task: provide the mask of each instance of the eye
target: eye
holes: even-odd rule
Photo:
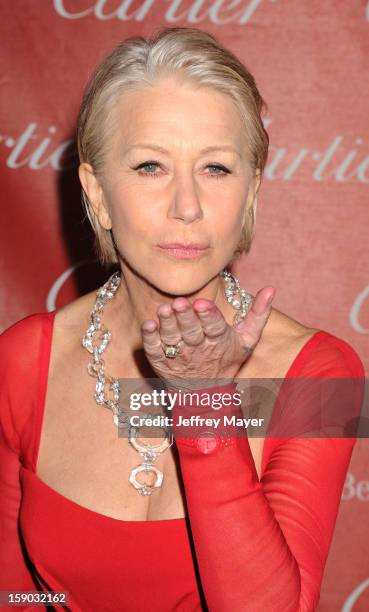
[[[159,166],[159,163],[155,161],[148,161],[142,163],[133,169],[135,170],[139,170],[145,168],[151,168],[151,169],[156,167]],[[139,172],[139,174],[146,175],[150,175],[157,178],[158,174],[156,173],[151,171],[147,172],[145,171],[143,172]]]
[[[215,176],[216,178],[220,178],[225,176],[225,175],[230,173],[230,169],[229,171],[225,166],[218,164],[209,164],[205,167],[212,168],[218,170],[219,170],[222,172],[210,173],[210,176]]]
[[[151,168],[151,171],[145,172],[139,172],[139,174],[144,175],[149,175],[155,178],[159,176],[159,174],[155,172],[155,168],[160,167],[159,163],[153,160],[151,160],[142,163],[134,168],[134,170],[140,170],[144,169]],[[224,166],[220,164],[209,164],[205,167],[210,168],[217,170],[208,174],[209,176],[219,178],[226,176],[226,174],[230,174],[230,170]]]

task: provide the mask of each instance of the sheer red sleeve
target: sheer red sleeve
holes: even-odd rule
[[[179,455],[190,521],[201,580],[208,607],[211,612],[243,611],[248,612],[310,612],[316,609],[319,600],[322,577],[333,534],[346,474],[356,439],[355,437],[266,439],[267,459],[259,481],[247,436],[242,436],[206,455],[196,445],[196,439],[176,438],[176,444]],[[314,341],[314,349],[304,354],[308,358],[296,360],[294,372],[299,378],[326,377],[356,379],[352,401],[357,404],[353,412],[359,415],[365,381],[364,368],[356,352],[346,342],[327,332],[320,332],[318,341]],[[318,397],[304,397],[312,387],[307,385],[299,400],[306,402],[318,401]]]
[[[37,401],[38,385],[42,365],[40,362],[42,341],[49,340],[45,336],[45,330],[42,324],[43,317],[39,315],[31,315],[14,324],[0,335],[0,590],[9,591],[32,590],[36,588],[26,563],[19,534],[18,525],[21,491],[19,476],[22,455],[27,447],[31,449],[34,423],[32,416],[33,401]]]

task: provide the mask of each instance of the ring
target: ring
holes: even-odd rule
[[[162,342],[163,343],[161,343],[164,354],[166,357],[172,359],[176,357],[181,351],[181,346],[182,340],[180,340],[177,344],[173,345],[169,345]]]

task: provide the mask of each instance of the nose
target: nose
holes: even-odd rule
[[[174,188],[174,193],[168,211],[168,217],[174,219],[179,219],[183,221],[187,224],[191,223],[203,217],[203,213],[196,183],[192,173],[188,172],[182,172],[177,174],[173,180]]]

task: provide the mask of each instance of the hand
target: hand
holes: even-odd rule
[[[250,356],[245,347],[255,347],[259,340],[272,308],[271,303],[275,294],[274,287],[265,287],[257,293],[245,318],[235,327],[229,326],[223,315],[213,301],[197,298],[192,305],[186,297],[176,297],[171,304],[160,304],[157,310],[159,325],[153,320],[145,320],[141,326],[144,350],[152,368],[160,378],[165,380],[173,378],[184,380],[195,378],[215,379],[220,378],[234,378],[241,367]],[[181,351],[174,359],[166,358],[161,343],[174,345],[182,340]]]

